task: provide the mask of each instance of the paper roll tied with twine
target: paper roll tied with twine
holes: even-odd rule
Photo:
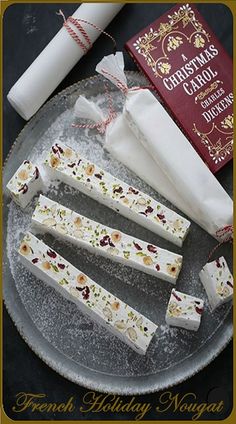
[[[10,103],[14,108],[25,120],[29,120],[38,110],[65,77],[86,52],[82,45],[86,45],[86,37],[75,27],[78,32],[78,36],[81,40],[81,44],[77,43],[64,25],[61,29],[9,91],[7,98]],[[75,12],[71,18],[87,21],[94,25],[81,24],[91,44],[101,35],[101,31],[99,32],[96,27],[99,27],[102,31],[108,25],[120,10],[124,4],[112,3],[83,3]]]

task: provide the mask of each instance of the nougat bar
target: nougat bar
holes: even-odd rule
[[[116,178],[90,161],[82,157],[75,151],[60,142],[53,145],[44,163],[48,171],[51,178],[57,179],[75,188],[126,217],[181,247],[189,230],[190,222],[186,219],[146,194],[135,188]]]
[[[197,331],[200,325],[202,315],[203,311],[204,302],[200,299],[180,292],[174,289],[173,288],[171,294],[166,313],[166,323],[171,326],[181,327],[185,329],[190,330]]]
[[[32,223],[36,230],[50,233],[74,244],[79,247],[85,248],[93,252],[109,258],[123,264],[137,269],[174,284],[178,277],[182,263],[182,256],[145,242],[129,235],[125,234],[118,230],[110,228],[75,212],[40,194],[38,203],[32,217]]]
[[[230,271],[226,261],[223,256],[215,260],[206,264],[200,272],[199,275],[201,281],[206,291],[212,311],[223,304],[232,300],[233,298],[233,277]]]
[[[20,166],[15,173],[8,183],[7,188],[12,198],[20,207],[25,208],[30,202],[36,193],[43,189],[43,184],[38,167],[34,165],[31,161],[25,160]]]
[[[132,308],[99,285],[86,275],[71,264],[43,242],[30,233],[27,233],[21,243],[19,249],[19,253],[21,261],[35,276],[59,291],[62,295],[76,304],[80,310],[105,328],[119,338],[138,353],[144,355],[157,329],[157,325]]]

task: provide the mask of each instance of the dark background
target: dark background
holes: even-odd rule
[[[42,419],[57,420],[105,419],[130,420],[134,419],[134,413],[111,414],[93,413],[84,414],[79,411],[83,396],[88,390],[71,383],[52,370],[39,359],[22,340],[4,307],[3,322],[3,334],[4,338],[3,351],[3,361],[4,380],[3,391],[5,411],[10,418],[24,420]],[[11,87],[47,44],[61,27],[63,19],[55,14],[61,8],[67,17],[73,13],[78,4],[13,4],[4,13],[3,42],[3,153],[5,158],[12,144],[26,123],[8,103],[6,96]],[[190,379],[171,389],[173,394],[193,392],[197,395],[198,402],[216,402],[224,399],[225,405],[223,412],[217,415],[208,413],[202,415],[202,419],[216,420],[225,418],[230,414],[232,407],[232,343],[230,343],[220,355],[206,368]],[[118,50],[123,49],[124,43],[136,33],[164,13],[174,5],[162,3],[152,4],[147,2],[142,4],[127,4],[115,18],[106,30],[116,38]],[[15,395],[20,392],[35,393],[46,393],[48,402],[63,402],[74,395],[76,410],[68,414],[41,413],[28,411],[18,414],[13,412],[12,407],[15,402]],[[197,7],[226,49],[232,56],[232,16],[230,11],[226,6],[219,4],[206,4],[200,3]],[[58,92],[77,81],[95,74],[95,66],[104,55],[111,53],[111,43],[106,37],[101,36],[87,55],[81,59],[53,94]],[[191,419],[191,415],[174,413],[171,410],[158,416],[154,408],[161,393],[155,393],[150,395],[136,396],[136,402],[149,402],[153,404],[153,409],[144,417],[149,420],[162,419]],[[125,68],[129,70],[135,70],[136,66],[125,52]],[[122,401],[129,401],[130,397],[122,397]]]

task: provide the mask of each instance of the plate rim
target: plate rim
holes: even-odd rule
[[[227,315],[226,320],[230,322],[227,333],[222,324],[210,339],[218,341],[218,349],[205,356],[204,352],[209,352],[206,348],[206,343],[197,351],[201,356],[197,368],[194,364],[195,354],[185,358],[182,362],[188,362],[187,370],[183,373],[182,377],[174,375],[172,383],[169,380],[167,384],[158,382],[158,373],[147,376],[123,377],[125,376],[112,376],[87,368],[80,364],[79,366],[85,373],[92,374],[87,377],[78,373],[75,375],[69,369],[68,365],[73,362],[76,366],[75,362],[57,349],[43,336],[33,322],[20,298],[19,293],[13,283],[13,293],[10,293],[11,284],[7,285],[4,282],[6,276],[5,267],[9,268],[9,264],[5,265],[3,260],[3,300],[7,311],[20,335],[34,353],[48,366],[64,378],[74,383],[82,386],[88,389],[97,390],[102,393],[108,393],[116,395],[138,395],[152,393],[161,390],[167,389],[181,383],[186,380],[192,377],[211,363],[223,350],[228,345],[231,340],[233,335],[232,308]],[[57,101],[57,99],[83,84],[96,79],[104,79],[97,75],[80,80],[70,85],[55,95],[42,106],[39,110],[24,126],[13,143],[4,161],[2,168],[3,175],[12,153],[16,146],[19,142],[22,135],[27,129],[31,125],[43,115],[46,108]],[[101,376],[106,376],[105,380],[110,380],[110,382],[103,381],[98,384],[91,376],[96,374]],[[126,75],[142,75],[145,79],[145,76],[137,71],[126,71]],[[19,306],[23,307],[23,313],[26,322],[22,322],[22,318],[18,312]],[[141,387],[137,384],[137,380],[146,380],[147,385]],[[18,308],[14,308],[12,297],[18,297]],[[118,380],[122,381],[127,380],[126,384],[118,385],[112,380]],[[46,349],[54,351],[54,357],[47,356]],[[45,346],[38,344],[36,334],[41,338]],[[61,367],[58,367],[58,362],[54,359],[55,355],[61,362]],[[14,280],[10,268],[10,279]],[[168,368],[159,373],[168,372]],[[4,228],[3,235],[8,231]],[[65,366],[65,357],[68,364]],[[178,363],[172,370],[178,367]],[[130,386],[128,382],[131,382]]]

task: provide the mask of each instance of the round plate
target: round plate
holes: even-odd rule
[[[34,277],[21,265],[16,251],[24,232],[30,228],[30,220],[37,198],[33,200],[24,212],[11,201],[5,191],[6,184],[23,160],[28,159],[39,165],[42,161],[46,152],[56,140],[60,140],[114,175],[145,192],[175,210],[173,206],[110,155],[104,149],[104,136],[93,130],[73,128],[73,107],[79,94],[94,100],[106,111],[107,103],[104,93],[104,80],[99,76],[75,84],[56,96],[42,108],[21,132],[7,159],[4,170],[4,234],[3,243],[4,265],[4,297],[7,308],[21,335],[38,356],[61,375],[76,383],[92,389],[119,394],[139,394],[160,390],[180,382],[193,375],[209,363],[226,345],[232,335],[232,316],[230,304],[226,304],[213,314],[210,311],[206,296],[198,277],[199,272],[207,260],[209,252],[216,244],[215,240],[193,223],[189,234],[182,249],[175,246],[84,195],[65,185],[57,183],[48,184],[46,195],[90,218],[164,248],[183,254],[184,263],[177,285],[177,289],[205,300],[205,309],[199,331],[195,333],[184,329],[170,328],[165,324],[165,312],[172,285],[104,258],[93,255],[82,249],[78,249],[70,245],[66,245],[50,236],[44,236],[43,240],[78,268],[107,289],[155,322],[159,327],[145,356],[139,355],[104,329],[82,314],[73,303],[65,299],[54,290]],[[221,182],[230,194],[232,190],[232,170],[229,165],[221,175]],[[109,85],[115,109],[121,111],[124,97],[114,86]],[[129,86],[146,85],[146,80],[138,73],[127,73]],[[229,246],[224,246],[224,255],[231,267],[231,252]]]

